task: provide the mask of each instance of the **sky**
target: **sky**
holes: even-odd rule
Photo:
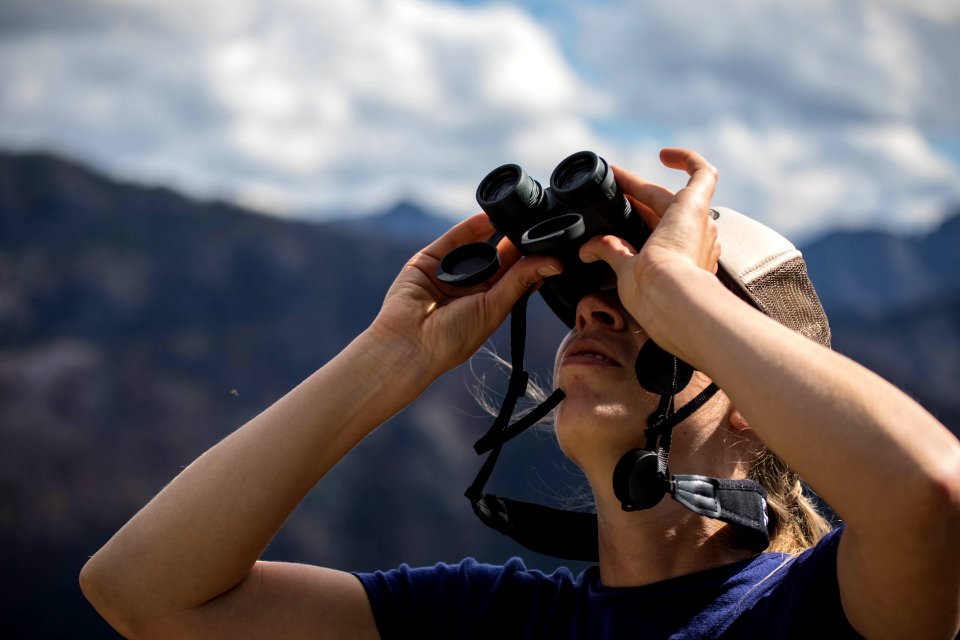
[[[797,239],[840,227],[928,228],[960,208],[960,8],[956,0],[736,0],[645,2],[627,0],[506,2],[422,0],[5,0],[0,3],[0,148],[52,150],[87,162],[120,178],[170,186],[202,198],[225,198],[281,216],[316,218],[373,213],[406,199],[454,219],[477,211],[474,193],[479,180],[497,165],[516,162],[546,185],[553,167],[568,154],[585,149],[676,190],[686,177],[659,166],[658,150],[669,145],[695,148],[720,170],[720,181],[714,202],[740,210]]]

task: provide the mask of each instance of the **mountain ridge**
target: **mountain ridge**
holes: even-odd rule
[[[6,604],[3,627],[15,636],[114,637],[80,597],[75,578],[85,558],[188,462],[256,414],[339,351],[372,320],[395,273],[434,231],[412,206],[348,225],[279,219],[223,202],[191,199],[169,189],[117,182],[81,165],[49,156],[0,153],[0,439],[0,561],[19,588]],[[310,494],[268,550],[267,558],[322,563],[349,571],[457,560],[467,554],[494,563],[521,552],[511,542],[478,524],[461,494],[482,463],[469,446],[489,425],[470,395],[482,374],[496,394],[502,391],[506,376],[479,357],[471,365],[440,378],[419,400],[369,437],[324,480],[324,492]],[[955,431],[960,427],[960,348],[960,298],[950,277],[930,277],[930,270],[948,271],[956,258],[954,234],[960,218],[951,218],[940,232],[904,240],[870,235],[851,251],[843,233],[803,248],[833,324],[835,348],[871,367],[919,399]],[[543,494],[580,481],[545,435],[524,434],[505,453],[490,488],[521,499],[544,501]],[[548,378],[554,349],[566,330],[536,297],[531,303],[527,363],[530,370]],[[880,303],[891,254],[916,267],[888,287],[891,297]],[[498,353],[510,353],[504,327],[491,340]],[[524,554],[529,565],[548,570],[557,562]],[[390,231],[388,221],[400,224],[410,235]],[[927,279],[911,287],[910,274]],[[391,522],[390,536],[382,534],[383,522]],[[853,282],[853,296],[840,285]]]

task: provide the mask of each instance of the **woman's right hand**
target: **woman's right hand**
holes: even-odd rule
[[[425,384],[469,358],[498,327],[521,296],[534,288],[546,277],[558,274],[562,268],[559,259],[543,256],[520,256],[519,252],[507,239],[500,242],[501,269],[494,278],[483,284],[465,288],[454,287],[440,282],[435,276],[442,257],[453,249],[468,243],[485,241],[495,232],[487,216],[481,212],[461,222],[409,260],[388,290],[382,308],[369,330],[378,339],[394,345],[409,356],[404,360],[423,372]]]
[[[606,261],[617,274],[618,292],[622,304],[660,346],[670,352],[683,357],[684,343],[677,341],[676,333],[686,325],[669,315],[677,306],[665,302],[664,292],[672,294],[679,290],[675,282],[702,271],[716,273],[720,251],[717,227],[710,214],[710,203],[717,181],[717,172],[702,156],[690,150],[669,148],[661,151],[661,160],[666,167],[685,171],[690,177],[686,186],[675,193],[618,167],[614,168],[617,181],[640,215],[653,232],[639,250],[618,236],[598,236],[586,242],[579,253],[585,262]]]

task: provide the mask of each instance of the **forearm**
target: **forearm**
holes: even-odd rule
[[[441,257],[460,245],[487,240],[494,229],[483,213],[464,220],[409,260],[390,287],[374,324],[339,355],[277,403],[195,461],[111,539],[86,565],[80,579],[85,594],[111,623],[128,628],[142,622],[156,631],[177,612],[197,608],[242,583],[248,588],[243,603],[259,602],[256,579],[243,583],[261,552],[302,498],[335,463],[372,430],[418,396],[436,377],[467,359],[502,322],[519,297],[557,269],[559,262],[550,257],[508,258],[488,286],[463,290],[440,283],[435,277]],[[338,603],[342,598],[320,598]]]
[[[957,439],[919,405],[895,387],[842,355],[823,349],[744,304],[704,271],[661,281],[657,315],[674,348],[718,383],[745,416],[760,439],[799,473],[851,524],[903,530],[905,519],[943,513],[944,506],[956,500],[960,451]]]
[[[672,280],[660,303],[676,352],[713,378],[747,419],[757,437],[811,484],[848,524],[838,552],[838,579],[843,607],[851,623],[866,637],[954,637],[960,618],[960,546],[960,443],[946,428],[904,393],[859,365],[800,336],[743,303],[706,272]]]
[[[241,582],[278,529],[307,492],[344,455],[366,435],[417,396],[428,381],[411,365],[417,359],[367,332],[355,340],[342,353],[261,414],[212,448],[188,467],[130,521],[89,562],[82,577],[85,592],[109,619],[111,612],[140,616],[160,615],[201,605]]]

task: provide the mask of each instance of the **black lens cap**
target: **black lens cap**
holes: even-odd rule
[[[651,508],[660,502],[667,491],[668,485],[660,475],[658,471],[658,457],[655,452],[642,449],[633,449],[624,454],[614,469],[613,482],[614,493],[620,502],[623,511],[633,511]]]
[[[661,395],[673,395],[686,387],[692,378],[693,369],[690,365],[662,349],[650,339],[641,348],[636,360],[635,369],[638,382],[647,391]]]
[[[452,250],[444,256],[438,269],[437,274],[438,279],[445,283],[460,287],[467,287],[482,283],[495,275],[499,269],[500,265],[499,254],[495,245],[485,242],[475,242],[458,247]]]

